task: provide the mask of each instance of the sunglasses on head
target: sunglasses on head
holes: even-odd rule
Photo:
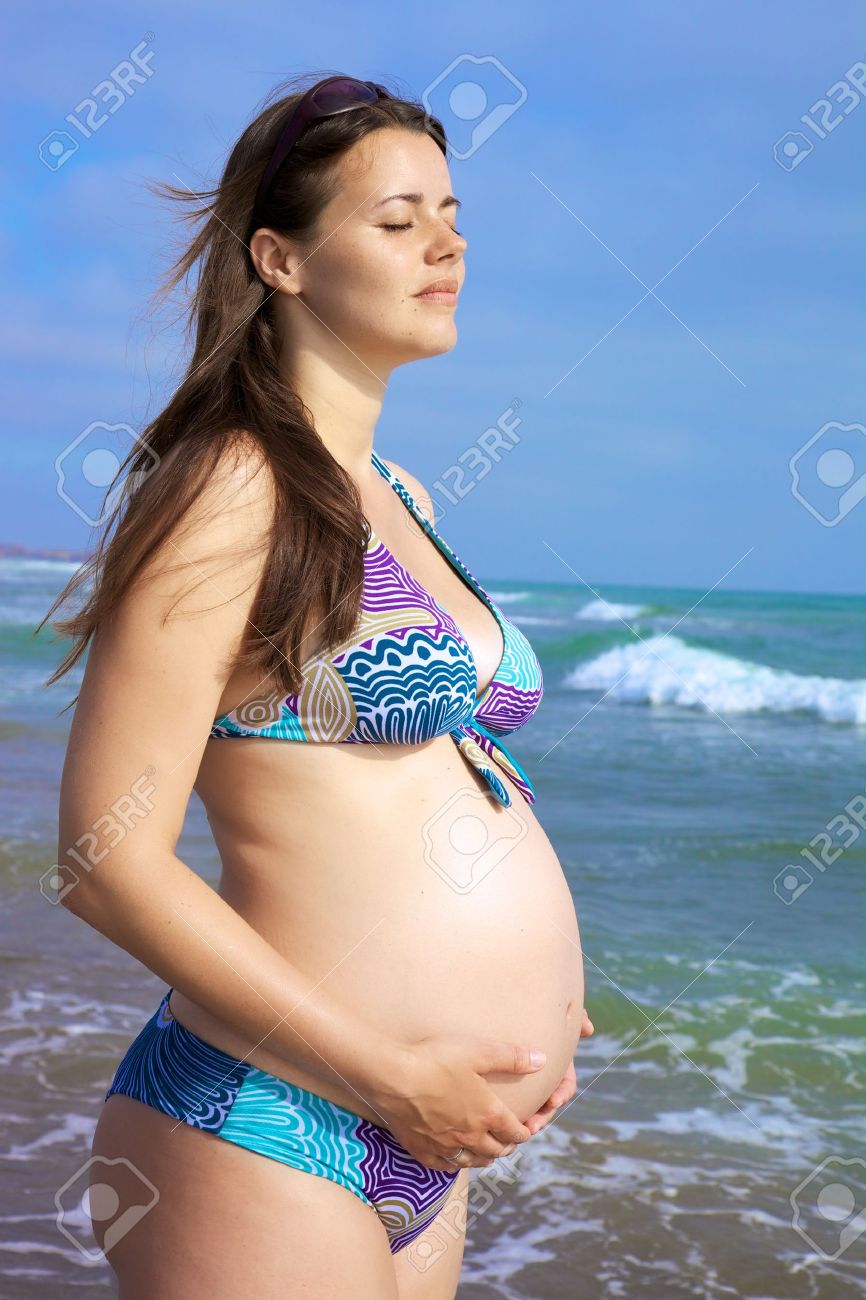
[[[315,121],[384,99],[392,98],[388,91],[376,83],[335,75],[320,81],[305,93],[290,114],[277,141],[270,160],[259,185],[254,210],[259,208],[279,168],[306,126]]]

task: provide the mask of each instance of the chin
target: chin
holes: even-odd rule
[[[415,355],[417,359],[442,355],[452,350],[457,343],[457,332],[455,327],[437,334],[431,334],[429,338],[413,339],[416,350]]]

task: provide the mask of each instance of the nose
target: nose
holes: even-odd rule
[[[453,230],[449,226],[447,234],[450,244],[450,249],[454,255],[461,255],[466,249],[468,245],[464,236]]]
[[[438,237],[431,241],[431,250],[434,255],[434,260],[440,260],[449,256],[455,258],[461,256],[468,246],[465,238],[451,227],[447,222],[443,221],[438,232]]]

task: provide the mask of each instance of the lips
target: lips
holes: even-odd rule
[[[414,296],[422,296],[426,294],[439,293],[447,293],[456,294],[458,290],[458,282],[456,278],[450,277],[438,279],[432,282]]]

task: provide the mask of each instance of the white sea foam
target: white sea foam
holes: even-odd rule
[[[532,593],[527,591],[518,591],[514,592],[504,591],[497,591],[490,589],[488,594],[495,603],[501,604],[517,602],[531,597]]]
[[[576,613],[575,617],[582,620],[613,622],[638,618],[647,612],[647,607],[643,605],[611,602],[601,599],[596,599],[589,602]]]
[[[556,1259],[556,1230],[547,1222],[518,1232],[503,1232],[492,1247],[485,1250],[475,1250],[465,1258],[461,1272],[461,1282],[466,1285],[493,1286],[505,1300],[517,1300],[518,1293],[509,1286],[509,1278],[530,1265],[541,1265]],[[604,1231],[604,1224],[599,1222],[597,1231]],[[558,1232],[564,1231],[559,1224]]]
[[[682,1157],[693,1152],[692,1138],[718,1117],[709,1107],[697,1111],[698,1123],[690,1125],[688,1113],[662,1115],[659,1127],[648,1117],[646,1126],[605,1123],[604,1147],[594,1146],[588,1159],[585,1127],[578,1118],[553,1122],[526,1147],[520,1162],[521,1171],[513,1188],[489,1211],[494,1239],[484,1250],[477,1245],[466,1261],[463,1281],[496,1286],[500,1295],[515,1300],[518,1294],[509,1284],[516,1271],[551,1249],[579,1256],[573,1237],[579,1232],[606,1243],[609,1251],[603,1265],[593,1258],[595,1283],[603,1278],[603,1295],[630,1296],[636,1277],[644,1281],[652,1273],[651,1294],[668,1294],[675,1279],[701,1279],[701,1295],[727,1297],[737,1293],[720,1280],[712,1258],[704,1253],[708,1242],[694,1232],[696,1215],[718,1216],[719,1202],[698,1210],[692,1201],[695,1187],[704,1187],[709,1195],[724,1187],[724,1212],[747,1224],[758,1192],[766,1188],[768,1162],[749,1169],[729,1146],[741,1133],[720,1125],[719,1141],[711,1141],[700,1164]],[[629,1251],[620,1229],[626,1221],[630,1238],[635,1226],[655,1230],[662,1226],[666,1248],[648,1260]],[[669,1136],[670,1160],[653,1156],[665,1143],[647,1149],[644,1139],[659,1132]],[[784,1146],[797,1153],[799,1143],[786,1126]],[[788,1162],[771,1162],[775,1177],[787,1174]],[[799,1170],[804,1152],[799,1144],[799,1160],[790,1166]],[[777,1219],[766,1226],[786,1230]]]
[[[82,561],[76,561],[46,558],[6,556],[0,558],[0,578],[9,581],[20,581],[26,577],[31,578],[35,576],[60,576],[72,574],[81,566]]]
[[[564,685],[574,688],[606,691],[606,700],[701,708],[721,714],[766,711],[777,714],[803,710],[830,722],[866,723],[866,679],[847,679],[802,675],[744,660],[710,649],[692,646],[675,636],[656,636],[610,649],[588,662],[579,664],[566,676]]]
[[[783,972],[779,983],[770,990],[772,997],[781,998],[791,987],[821,987],[822,981],[818,974],[813,971],[798,969],[793,969]]]
[[[802,1160],[802,1144],[810,1140],[816,1150],[825,1131],[819,1122],[806,1120],[801,1111],[785,1116],[765,1103],[746,1102],[742,1106],[737,1099],[738,1111],[732,1104],[723,1110],[698,1107],[688,1111],[670,1111],[657,1113],[650,1122],[645,1124],[613,1120],[608,1121],[618,1144],[627,1143],[647,1134],[665,1134],[672,1137],[698,1135],[723,1147],[734,1144],[765,1148],[769,1140],[773,1142],[779,1164],[795,1166]]]
[[[9,1161],[19,1161],[29,1162],[35,1153],[45,1148],[60,1145],[69,1145],[76,1149],[82,1149],[84,1145],[92,1139],[96,1121],[91,1117],[67,1112],[62,1117],[61,1122],[54,1127],[41,1132],[29,1142],[12,1144],[2,1152],[3,1158]]]

